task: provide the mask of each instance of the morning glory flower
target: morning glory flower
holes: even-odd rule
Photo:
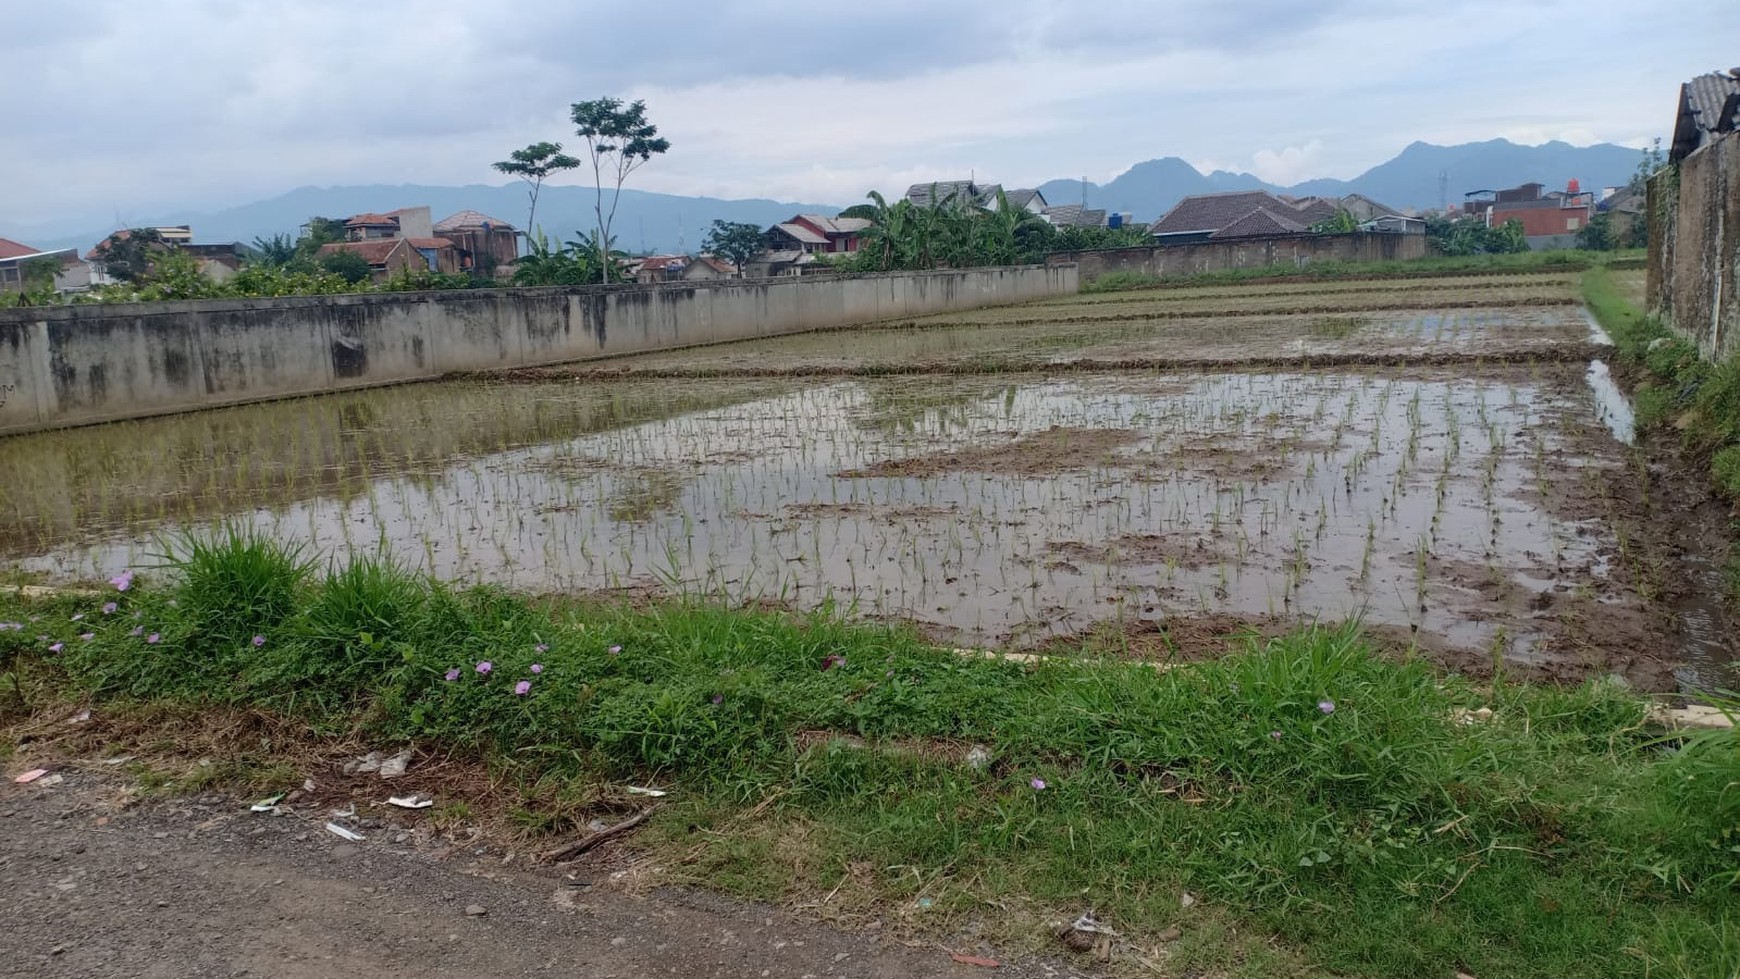
[[[1333,700],[1323,699],[1318,702],[1317,706],[1318,710],[1324,714],[1332,714],[1336,710],[1336,706]]]
[[[96,634],[92,633],[84,633],[79,637],[82,641],[87,642],[94,640]]]
[[[487,675],[493,670],[493,666],[491,662],[486,660],[476,664],[475,671],[480,674]]]
[[[1044,790],[1048,787],[1046,781],[1040,778],[1033,778],[1030,782],[1031,787],[1036,791],[1040,791]]]
[[[617,655],[621,653],[623,647],[620,645],[612,645],[607,651],[612,655]]]
[[[158,644],[161,640],[160,633],[153,632],[145,638],[148,644]]]
[[[544,668],[541,664],[535,663],[530,665],[530,672],[534,674],[541,674]]]
[[[64,643],[56,642],[51,645],[48,648],[50,652],[57,653],[61,652],[64,647]]]
[[[253,646],[257,648],[263,646],[266,642],[266,636],[256,634],[251,641]]]
[[[451,668],[444,675],[445,680],[449,682],[457,681],[461,674],[460,668]]]
[[[524,696],[529,692],[531,685],[530,681],[522,680],[515,684],[513,691],[516,696]]]
[[[128,570],[115,577],[110,579],[109,583],[115,587],[118,591],[127,591],[131,586],[134,577],[134,573]]]
[[[545,653],[550,649],[547,643],[539,643],[534,647],[536,652],[541,653]]]
[[[114,602],[107,602],[102,607],[102,613],[106,615],[114,614],[118,609],[118,604]]]

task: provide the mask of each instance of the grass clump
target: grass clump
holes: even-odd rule
[[[1137,938],[1181,923],[1186,957],[1207,969],[1377,976],[1469,973],[1523,977],[1706,975],[1709,965],[1740,961],[1731,922],[1740,916],[1739,745],[1731,732],[1665,745],[1642,730],[1643,704],[1612,683],[1569,689],[1501,685],[1488,692],[1436,676],[1424,662],[1386,662],[1352,629],[1315,629],[1242,647],[1220,660],[1164,671],[1139,663],[1051,659],[1035,665],[957,657],[904,630],[850,624],[827,612],[800,616],[679,602],[637,608],[525,599],[489,588],[455,589],[369,556],[313,574],[297,553],[255,538],[225,537],[206,550],[182,546],[161,581],[104,598],[32,603],[0,595],[0,620],[29,624],[0,638],[34,683],[173,704],[237,703],[382,744],[409,741],[473,751],[529,786],[573,786],[626,777],[679,787],[649,837],[692,853],[698,826],[710,842],[695,866],[713,886],[774,899],[851,885],[876,908],[911,907],[921,892],[945,910],[1012,902],[1072,915],[1087,904]],[[568,824],[528,801],[514,815],[527,828]],[[211,572],[213,563],[259,576],[250,586]],[[1457,711],[1490,705],[1491,721],[1463,724]],[[1180,912],[1182,890],[1203,899],[1199,912]],[[969,763],[967,746],[983,746],[986,761]]]
[[[1082,293],[1110,292],[1137,289],[1199,286],[1283,279],[1296,281],[1400,278],[1426,278],[1487,273],[1495,274],[1575,271],[1628,262],[1632,256],[1621,258],[1608,253],[1567,250],[1560,251],[1462,256],[1438,256],[1406,261],[1368,262],[1320,261],[1302,265],[1292,264],[1223,269],[1171,277],[1126,271],[1108,272],[1081,286]]]

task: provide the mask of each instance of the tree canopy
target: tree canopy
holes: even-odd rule
[[[765,248],[764,231],[758,225],[720,220],[714,220],[711,228],[703,242],[703,249],[736,265],[741,277],[744,265]]]
[[[605,97],[599,99],[575,103],[571,107],[571,118],[580,137],[585,140],[594,173],[596,228],[595,242],[599,250],[601,276],[607,274],[610,266],[606,249],[623,185],[631,174],[654,156],[663,154],[671,148],[669,141],[659,136],[657,127],[647,120],[645,102],[638,100],[625,105],[619,98]],[[604,191],[607,180],[613,189],[608,213],[604,206]]]

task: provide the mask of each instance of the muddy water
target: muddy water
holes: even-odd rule
[[[29,454],[11,442],[2,447],[46,476],[32,489],[10,488],[8,502],[35,530],[4,539],[25,570],[97,578],[140,563],[155,531],[206,524],[217,511],[334,553],[383,549],[436,575],[537,590],[596,589],[644,582],[811,605],[834,599],[865,615],[909,618],[958,643],[1034,643],[1104,623],[1204,614],[1347,618],[1411,629],[1471,654],[1539,664],[1554,657],[1555,631],[1571,614],[1624,612],[1636,597],[1612,585],[1614,534],[1596,519],[1559,517],[1545,501],[1621,468],[1620,453],[1565,438],[1566,419],[1590,416],[1586,393],[1515,370],[1499,377],[1308,374],[977,379],[927,377],[780,388],[627,382],[567,388],[432,385],[374,393],[359,449],[335,455],[329,482],[296,482],[302,454],[276,455],[294,438],[286,405],[237,410],[224,425],[205,414],[114,428],[59,433]],[[1118,433],[1093,451],[1059,452],[1073,429]],[[479,415],[511,409],[523,424],[504,427]],[[427,450],[393,455],[386,447],[408,441]],[[1649,643],[1642,631],[1615,641]]]

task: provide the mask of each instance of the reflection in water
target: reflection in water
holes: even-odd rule
[[[1586,379],[1594,398],[1597,416],[1617,440],[1627,445],[1635,444],[1635,417],[1631,404],[1612,378],[1609,367],[1602,360],[1593,360],[1586,371]]]
[[[1547,620],[1530,612],[1528,594],[1586,588],[1605,577],[1610,532],[1596,522],[1561,520],[1540,503],[1556,481],[1580,481],[1617,461],[1574,457],[1562,433],[1566,418],[1588,406],[1521,375],[1499,379],[1312,373],[997,379],[927,377],[770,388],[765,384],[625,382],[578,387],[444,384],[253,407],[1,442],[7,462],[78,485],[68,494],[46,478],[7,490],[8,548],[27,569],[100,577],[139,562],[153,529],[207,523],[225,513],[336,553],[379,548],[440,576],[538,590],[592,589],[654,579],[727,594],[816,604],[833,597],[869,614],[919,619],[964,642],[1040,640],[1119,616],[1136,620],[1199,612],[1345,617],[1423,630],[1476,650],[1503,641],[1511,657],[1528,662]],[[1116,429],[1128,434],[1096,455],[1070,454],[1070,438],[1028,439],[1053,430]],[[1000,447],[995,467],[958,469],[947,452]],[[888,460],[908,460],[900,475],[848,478],[839,474]]]

